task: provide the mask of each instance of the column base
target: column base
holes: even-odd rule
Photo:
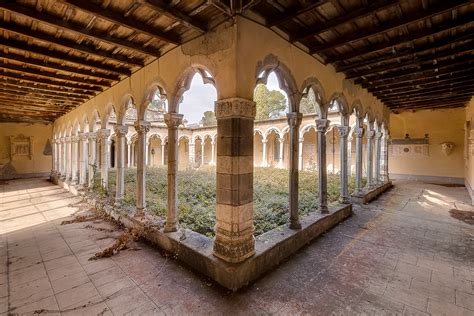
[[[136,218],[142,219],[146,217],[145,216],[146,208],[137,208],[135,211],[135,213],[133,217]]]
[[[297,222],[290,222],[288,225],[288,226],[290,229],[294,229],[297,230],[302,228],[302,226],[300,222],[299,221]]]
[[[319,206],[319,208],[318,208],[321,214],[329,214],[329,210],[327,206]]]
[[[166,222],[164,228],[164,230],[162,230],[166,233],[175,232],[178,230],[177,223],[175,222],[171,222],[173,223]]]
[[[349,197],[345,196],[341,196],[339,200],[340,203],[343,204],[349,204],[351,203]]]
[[[218,231],[214,240],[213,255],[227,262],[232,263],[239,263],[251,257],[255,254],[255,240],[252,234],[246,236],[238,237],[232,237],[223,235],[218,229]]]

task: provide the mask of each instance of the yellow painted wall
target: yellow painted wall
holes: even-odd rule
[[[43,154],[48,139],[51,139],[53,129],[52,125],[19,123],[0,123],[0,178],[4,172],[12,175],[19,174],[46,173],[51,172],[52,160],[52,156],[48,156]],[[17,136],[22,133],[25,137],[33,136],[33,155],[31,160],[28,156],[18,156],[14,157],[13,161],[10,161],[10,136]]]
[[[464,170],[465,172],[465,178],[467,186],[470,190],[474,185],[474,156],[473,158],[474,150],[474,100],[474,96],[470,101],[465,110],[465,140],[466,148],[464,152],[465,158]]]
[[[404,112],[390,115],[390,133],[392,139],[397,139],[404,138],[405,134],[409,134],[411,138],[423,138],[425,134],[429,134],[429,156],[417,156],[395,157],[389,156],[389,172],[396,174],[405,174],[430,176],[464,178],[464,132],[465,108],[458,108],[456,109],[427,110],[412,112]],[[442,153],[441,142],[453,142],[455,145],[453,152],[448,156]]]

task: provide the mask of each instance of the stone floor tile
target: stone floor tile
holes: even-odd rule
[[[90,280],[86,273],[82,271],[80,271],[80,272],[66,276],[62,278],[51,280],[51,283],[54,293],[57,294],[66,290],[68,290],[79,286],[86,283],[90,282]]]
[[[439,301],[434,299],[429,299],[428,304],[427,312],[431,314],[432,315],[442,315],[449,316],[453,315],[460,316],[471,316],[473,315],[473,311],[464,308],[450,303],[442,302]]]
[[[23,304],[18,306],[11,307],[9,313],[12,315],[60,315],[58,305],[55,296],[49,296],[30,303]]]
[[[428,297],[436,299],[440,301],[444,301],[452,303],[455,303],[455,290],[449,287],[444,286],[444,285],[421,281],[414,279],[411,284],[411,288],[418,293],[428,296]]]
[[[456,293],[456,305],[463,307],[472,311],[474,315],[474,294],[471,294],[467,293],[457,290]]]
[[[88,282],[57,294],[56,296],[58,303],[59,307],[63,310],[73,308],[88,304],[83,302],[101,301],[101,297],[92,283]]]
[[[403,313],[404,316],[427,316],[431,315],[425,312],[420,311],[414,308],[409,306],[405,306]]]

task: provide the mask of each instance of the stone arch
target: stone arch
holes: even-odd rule
[[[337,109],[339,113],[343,116],[347,116],[351,114],[351,112],[346,98],[344,94],[344,93],[335,92],[331,97],[329,103],[331,107],[333,103],[333,102],[337,102]]]
[[[203,136],[202,136],[198,134],[199,135],[194,135],[192,138],[192,143],[195,143],[196,141],[196,140],[200,139],[198,140],[203,141],[204,137],[203,139]]]
[[[190,139],[189,136],[185,135],[181,135],[178,140],[179,143],[181,140],[187,140],[189,143]]]
[[[125,123],[125,119],[126,113],[128,109],[133,109],[137,110],[137,116],[138,114],[138,110],[135,101],[135,99],[132,94],[128,93],[127,93],[122,97],[118,111],[115,112],[117,117],[117,125],[122,125]]]
[[[76,137],[81,130],[81,125],[80,121],[76,118],[73,123],[72,128],[72,133],[75,133],[72,135],[76,135]]]
[[[311,129],[315,129],[316,131],[316,125],[314,124],[308,124],[304,126],[300,129],[300,139],[304,138],[304,135],[310,131]]]
[[[81,128],[82,133],[83,132],[87,132],[88,130],[89,124],[88,117],[85,113],[82,117],[80,124]]]
[[[366,118],[369,122],[373,122],[375,121],[375,117],[371,107],[367,107],[365,113],[365,117],[363,118]]]
[[[107,105],[105,111],[104,109],[103,119],[101,122],[101,128],[103,129],[107,129],[109,122],[110,117],[114,112],[117,117],[117,110],[112,102],[109,102]]]
[[[96,131],[97,124],[99,121],[99,125],[101,121],[99,111],[96,109],[94,109],[89,119],[89,131],[94,132]]]
[[[146,120],[146,111],[149,105],[153,100],[154,95],[158,91],[164,98],[168,99],[167,90],[165,87],[165,82],[159,77],[155,77],[146,87],[143,94],[142,98],[142,102],[139,106],[137,110],[137,118],[140,120]],[[165,112],[169,111],[165,108]]]
[[[268,135],[273,132],[274,132],[281,138],[282,136],[281,131],[276,127],[269,127],[264,133],[264,139],[267,139]]]
[[[262,139],[264,138],[264,134],[263,131],[262,131],[259,129],[254,129],[254,135],[259,134],[261,134],[259,135],[263,138]]]
[[[363,118],[364,114],[364,110],[361,101],[358,99],[356,99],[352,104],[351,108],[350,109],[350,113],[355,114],[356,118],[361,119],[359,118]]]
[[[289,99],[289,112],[296,112],[299,110],[299,106],[300,94],[297,88],[296,82],[292,74],[290,69],[283,63],[279,60],[277,56],[271,54],[266,56],[263,60],[258,62],[256,68],[256,84],[266,84],[270,73],[275,72],[279,85],[280,89],[285,91]]]
[[[319,80],[313,77],[310,77],[305,80],[302,85],[301,90],[301,97],[306,96],[311,88],[319,99],[316,108],[316,114],[321,118],[327,118],[327,111],[328,113],[326,98],[324,89],[322,85]],[[299,111],[299,103],[298,104],[298,113]],[[300,98],[299,102],[301,101]]]

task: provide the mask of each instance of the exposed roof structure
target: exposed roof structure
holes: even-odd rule
[[[215,25],[235,14],[241,14],[249,18],[259,20],[324,63],[330,63],[350,79],[366,88],[394,111],[414,109],[464,106],[474,92],[474,61],[472,57],[474,34],[474,1],[447,0],[317,0],[313,1],[283,0],[240,1],[234,0],[125,0],[121,1],[51,0],[0,1],[0,121],[52,121],[123,79],[169,50],[206,32]]]

